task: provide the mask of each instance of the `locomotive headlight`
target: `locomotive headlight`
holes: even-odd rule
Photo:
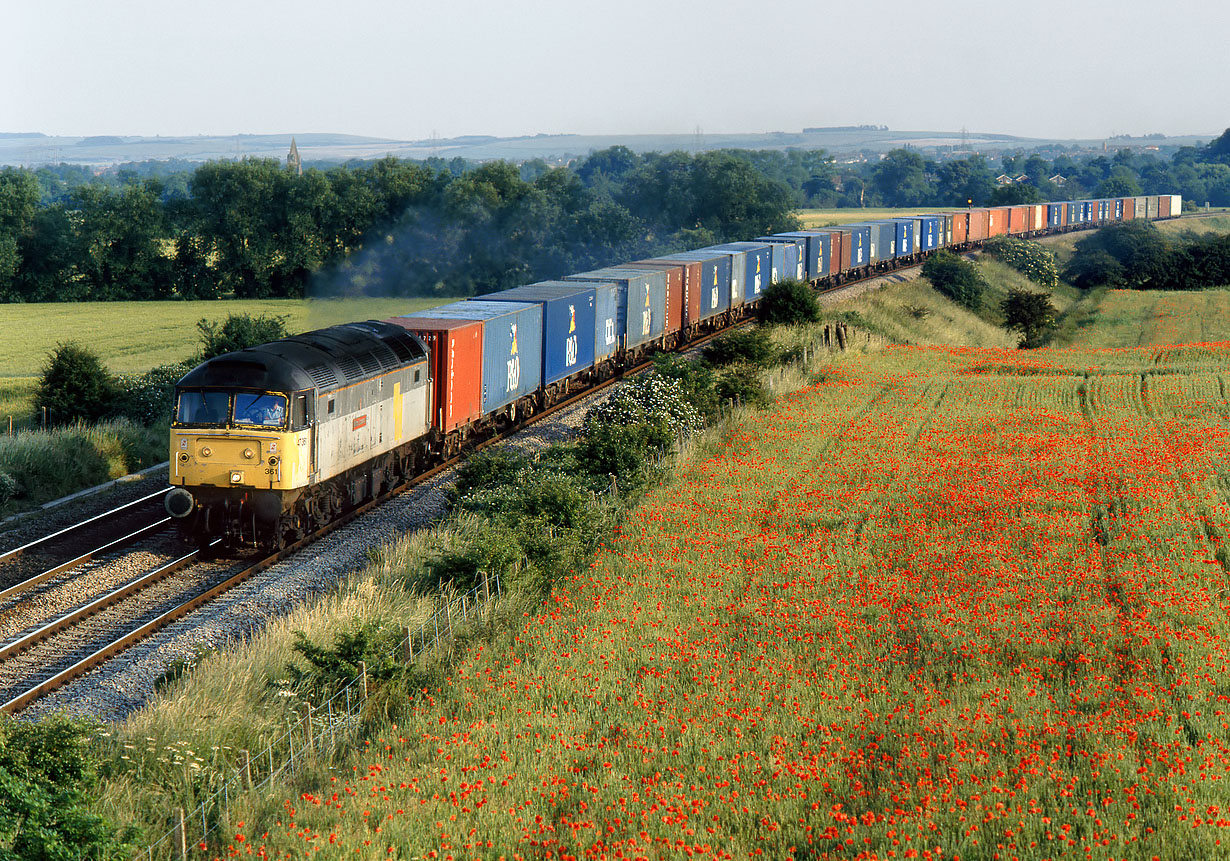
[[[240,471],[230,471],[230,480],[232,484],[237,484],[242,483],[243,479],[243,473]]]
[[[254,456],[254,451],[250,448],[246,448],[243,452],[243,457],[246,459],[252,459]]]
[[[200,453],[202,457],[210,457],[212,454],[212,450],[207,446],[202,448]]]
[[[190,457],[187,452],[179,452],[178,458],[181,463],[186,463],[189,461]]]
[[[269,465],[272,467],[277,465],[279,461],[278,457],[275,455],[270,455],[267,459]]]

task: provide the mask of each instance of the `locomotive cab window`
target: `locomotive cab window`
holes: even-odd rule
[[[221,426],[226,424],[230,410],[230,393],[225,391],[193,390],[183,390],[178,393],[175,420],[180,425]]]
[[[236,393],[234,400],[233,420],[238,424],[268,427],[285,427],[287,400],[283,395],[265,393]]]
[[[299,394],[294,397],[292,409],[292,430],[302,430],[308,427],[310,423],[309,408],[309,400],[307,394]]]

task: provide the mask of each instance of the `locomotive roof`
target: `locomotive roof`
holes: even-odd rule
[[[184,387],[219,387],[259,389],[265,391],[293,391],[312,388],[325,393],[426,359],[426,349],[421,340],[401,327],[380,321],[371,321],[343,324],[296,335],[277,341],[221,355],[199,365],[181,379],[177,385]]]

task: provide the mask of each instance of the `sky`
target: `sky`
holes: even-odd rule
[[[1230,4],[1200,0],[1083,0],[902,2],[898,0],[745,0],[568,0],[300,0],[0,0],[0,18],[9,34],[0,57],[0,132],[40,132],[53,135],[213,135],[329,132],[408,140],[467,135],[744,133],[799,130],[804,127],[873,124],[900,130],[961,131],[1066,138],[1102,138],[1116,134],[1214,135],[1230,124],[1230,80],[1223,51],[1230,26]]]

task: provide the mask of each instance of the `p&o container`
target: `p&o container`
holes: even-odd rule
[[[596,290],[592,285],[564,284],[552,285],[541,282],[482,296],[485,301],[539,303],[543,309],[542,382],[550,384],[592,368],[594,361]]]

